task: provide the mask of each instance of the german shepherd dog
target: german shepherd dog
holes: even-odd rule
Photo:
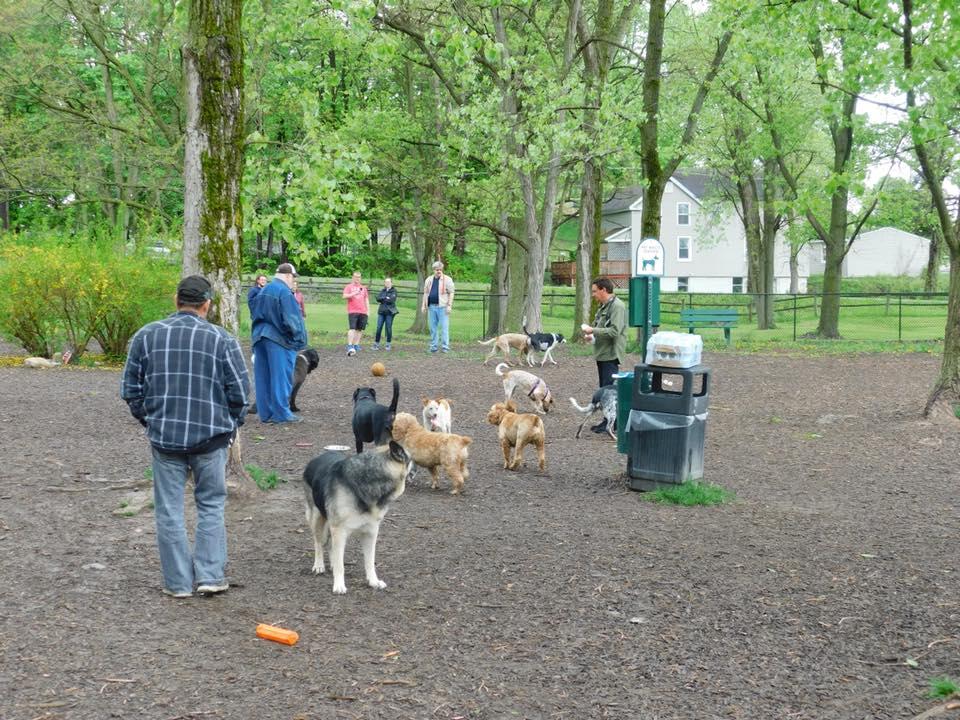
[[[389,407],[381,405],[376,402],[376,391],[370,387],[361,387],[356,389],[353,395],[354,407],[352,422],[352,427],[355,438],[357,454],[362,453],[364,442],[380,445],[386,444],[391,438],[392,425],[396,414],[399,396],[399,381],[394,377],[393,382],[393,394],[391,403]]]
[[[296,354],[291,394],[289,400],[290,411],[299,412],[300,408],[296,404],[296,397],[308,374],[318,367],[319,363],[319,356],[317,351],[312,348],[307,348]],[[256,402],[254,402],[249,409],[250,413],[256,414]]]
[[[344,552],[347,540],[355,530],[361,533],[366,579],[369,587],[383,590],[387,584],[378,578],[375,567],[376,545],[380,524],[392,501],[400,496],[414,471],[414,464],[404,449],[392,440],[387,446],[362,455],[348,456],[339,452],[327,451],[310,461],[304,470],[306,520],[313,533],[315,556],[312,572],[319,575],[325,572],[323,551],[329,539],[329,558],[333,576],[333,593],[346,594],[344,574]]]
[[[601,411],[606,421],[606,431],[612,438],[616,439],[615,430],[617,419],[617,393],[614,385],[605,385],[595,391],[589,404],[582,407],[573,397],[569,398],[571,403],[576,410],[586,415],[578,428],[575,438],[579,439],[583,428],[586,423],[597,411]]]

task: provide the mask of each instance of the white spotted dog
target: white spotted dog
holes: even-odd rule
[[[539,377],[529,372],[521,370],[508,370],[509,366],[505,363],[499,363],[496,368],[496,374],[504,379],[502,380],[506,401],[511,400],[517,389],[524,393],[540,414],[545,414],[552,407],[554,400],[551,392],[544,381]]]
[[[615,385],[606,385],[596,390],[593,395],[589,404],[582,407],[573,396],[569,398],[572,405],[578,412],[586,414],[578,429],[575,437],[579,439],[583,428],[586,423],[596,412],[601,411],[606,422],[606,431],[611,438],[616,439],[615,429],[617,420],[617,394]]]
[[[445,398],[439,397],[433,399],[423,396],[421,399],[423,406],[422,415],[423,425],[425,429],[431,432],[435,432],[452,433],[452,420],[451,405],[449,400]]]

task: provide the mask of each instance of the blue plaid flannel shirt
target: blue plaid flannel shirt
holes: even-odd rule
[[[249,385],[248,373],[238,341],[225,330],[190,312],[179,312],[140,328],[132,340],[122,379],[121,396],[129,405],[131,413],[146,426],[148,439],[154,447],[167,452],[184,452],[208,446],[213,441],[216,446],[226,446],[237,428],[243,423],[247,408]]]

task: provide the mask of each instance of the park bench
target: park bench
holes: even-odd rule
[[[683,308],[680,314],[681,324],[688,326],[688,332],[692,334],[697,327],[717,327],[723,329],[726,344],[729,346],[731,342],[731,328],[737,326],[739,311],[735,308]]]

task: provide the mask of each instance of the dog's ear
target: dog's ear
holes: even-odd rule
[[[389,452],[391,459],[397,462],[406,463],[408,459],[408,455],[401,445],[392,439],[389,443]]]
[[[356,388],[353,394],[353,402],[356,403],[361,388]]]
[[[509,412],[515,413],[517,410],[517,406],[512,400],[508,400],[504,405],[505,410]]]
[[[421,400],[424,407],[425,406],[430,403],[430,398],[429,398],[425,396],[421,396]]]
[[[371,388],[367,388],[367,389],[372,400],[376,401],[376,394],[375,389]]]

